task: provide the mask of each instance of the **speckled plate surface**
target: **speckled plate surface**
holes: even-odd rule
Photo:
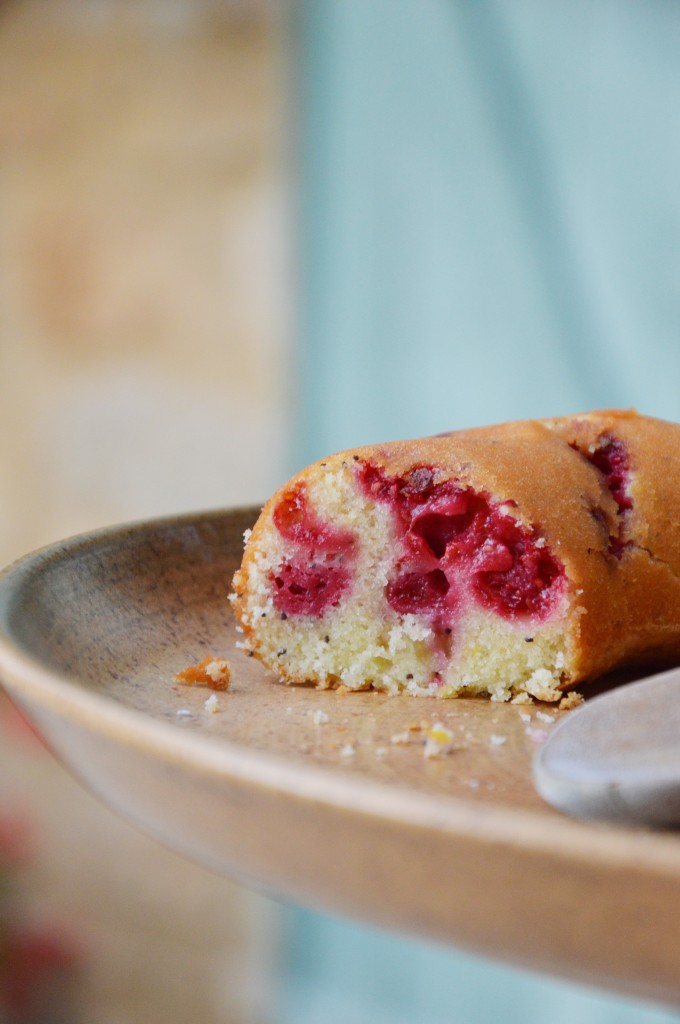
[[[230,578],[240,558],[242,531],[254,521],[256,509],[197,514],[117,528],[66,541],[21,560],[0,577],[0,677],[11,695],[46,738],[59,758],[111,807],[168,845],[205,865],[272,894],[462,946],[534,968],[657,999],[680,1003],[680,945],[675,941],[680,911],[680,836],[572,821],[545,805],[531,782],[531,758],[559,713],[547,707],[501,705],[479,700],[441,701],[285,687],[235,644],[238,638],[227,600]],[[212,691],[177,683],[175,674],[209,654],[229,659],[233,682],[212,713],[204,706]],[[437,758],[424,757],[422,722],[442,722],[453,735],[453,749]]]

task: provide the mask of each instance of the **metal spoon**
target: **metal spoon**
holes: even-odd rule
[[[534,762],[534,778],[537,789],[544,799],[559,809],[575,816],[628,823],[668,827],[680,825],[680,667],[618,688],[588,702],[563,720],[536,754]]]

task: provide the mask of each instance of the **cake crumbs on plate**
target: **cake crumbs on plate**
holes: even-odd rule
[[[492,734],[489,738],[489,746],[496,747],[504,745],[507,741],[507,736],[500,735],[496,734]]]
[[[214,692],[204,701],[204,709],[210,714],[216,714],[219,710],[219,702],[217,697]]]
[[[393,734],[390,738],[390,743],[394,745],[407,745],[416,740],[418,734],[428,731],[431,727],[430,721],[425,720],[411,722],[400,731]]]
[[[577,691],[571,691],[562,698],[557,709],[563,711],[572,709],[585,702],[582,694]]]
[[[206,685],[215,690],[223,691],[228,689],[231,681],[231,668],[229,662],[224,659],[212,656],[207,656],[199,664],[190,666],[175,675],[175,679],[187,685]]]
[[[522,692],[517,694],[511,699],[510,703],[516,705],[533,705],[534,701],[533,697],[527,692]]]
[[[547,730],[543,729],[539,729],[531,727],[527,727],[525,730],[526,735],[534,742],[539,743],[543,743],[547,739],[549,734]]]
[[[453,746],[453,733],[445,726],[441,722],[437,722],[427,730],[425,744],[423,752],[424,757],[430,759],[444,756],[452,750]]]
[[[351,744],[345,744],[340,750],[340,756],[344,758],[349,758],[353,757],[355,753],[355,747]]]
[[[321,709],[315,709],[317,710],[307,712],[312,720],[314,725],[319,726],[328,723],[330,719],[327,713]]]

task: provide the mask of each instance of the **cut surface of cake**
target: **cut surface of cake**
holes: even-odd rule
[[[299,473],[270,499],[247,539],[242,565],[234,578],[232,600],[248,649],[285,681],[446,697],[483,694],[501,702],[525,694],[540,700],[557,701],[567,688],[619,665],[680,661],[680,426],[631,412],[605,411],[547,420],[519,422],[355,449],[326,458]]]

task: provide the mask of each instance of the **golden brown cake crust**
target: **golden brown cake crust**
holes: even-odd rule
[[[630,471],[629,491],[633,505],[625,516],[624,539],[627,545],[619,560],[605,553],[598,576],[601,589],[594,594],[582,623],[584,675],[594,675],[622,663],[665,663],[680,659],[680,520],[677,511],[680,494],[680,425],[628,411],[611,410],[552,421],[551,426],[565,441],[586,449],[604,436],[621,440],[628,455]]]
[[[665,662],[680,659],[680,526],[677,509],[680,492],[680,425],[626,411],[608,410],[546,420],[523,421],[454,432],[433,437],[355,448],[319,461],[298,474],[266,504],[246,548],[243,563],[234,580],[235,611],[256,654],[261,643],[245,609],[244,598],[260,539],[269,528],[275,504],[299,482],[310,482],[337,464],[367,461],[394,477],[403,477],[419,466],[434,467],[436,482],[452,479],[502,501],[516,501],[518,518],[527,525],[537,526],[566,571],[575,643],[573,660],[562,684],[567,687],[620,665],[638,661]],[[622,513],[603,473],[592,464],[592,453],[612,439],[624,447],[628,469],[628,492],[633,506]],[[291,678],[283,664],[276,667],[281,678]],[[620,549],[613,554],[613,538],[620,542]]]

